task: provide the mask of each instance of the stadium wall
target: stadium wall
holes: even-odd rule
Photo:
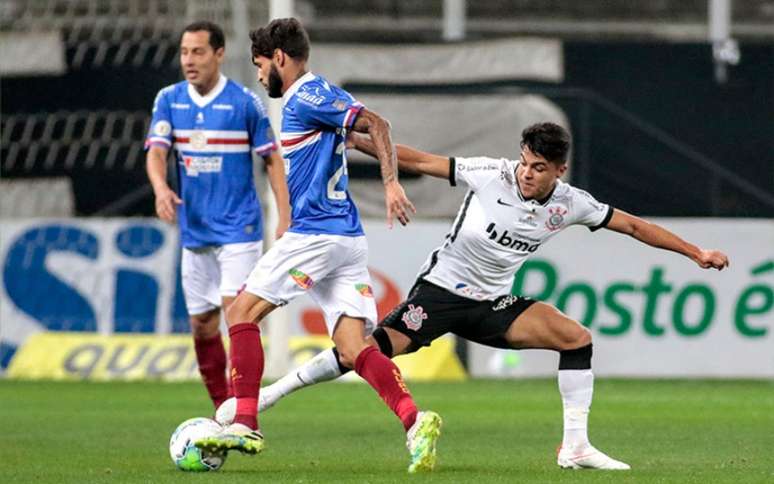
[[[572,228],[534,255],[515,278],[514,291],[549,301],[590,327],[595,339],[595,372],[600,375],[660,377],[774,377],[774,359],[771,352],[774,341],[774,225],[770,220],[690,219],[655,219],[659,223],[704,246],[721,248],[729,253],[732,267],[722,272],[704,271],[688,260],[671,253],[653,250],[608,231],[591,235],[584,229]],[[190,343],[187,337],[174,336],[162,344],[160,336],[189,332],[180,284],[177,229],[153,219],[123,219],[21,219],[0,221],[0,259],[4,262],[0,298],[0,361],[4,370],[18,364],[22,369],[7,373],[22,377],[121,378],[153,377],[186,378],[196,376],[178,346]],[[407,228],[388,230],[382,220],[366,221],[375,298],[381,317],[405,297],[424,258],[442,241],[449,223],[420,221]],[[467,350],[467,367],[472,376],[516,377],[550,375],[556,370],[556,354],[542,351],[504,352],[472,346]],[[463,375],[448,340],[443,342],[422,360],[413,363],[415,378],[459,378]],[[288,306],[292,335],[325,342],[323,318],[310,299],[304,298]],[[110,371],[110,362],[128,358],[144,369],[140,372]],[[292,344],[307,348],[309,354],[326,346],[297,340]],[[44,332],[67,332],[59,336],[31,338]],[[118,354],[116,348],[130,348],[135,357]],[[156,343],[146,346],[139,334]],[[83,353],[62,353],[66,347]],[[20,360],[29,345],[35,348]]]

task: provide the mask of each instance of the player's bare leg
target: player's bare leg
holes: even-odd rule
[[[243,453],[256,454],[263,449],[263,437],[258,428],[257,404],[261,379],[264,367],[263,351],[258,323],[277,306],[251,293],[242,292],[228,308],[226,314],[231,342],[230,352],[232,385],[236,402],[236,414],[232,423],[226,427],[217,435],[196,441],[195,446],[212,451],[220,451],[237,450]]]
[[[557,462],[561,467],[576,469],[591,468],[613,470],[625,470],[631,468],[626,464],[616,460],[597,450],[590,444],[587,433],[588,415],[592,399],[594,378],[591,368],[592,345],[590,332],[576,321],[572,320],[554,307],[544,303],[536,302],[515,319],[506,334],[506,338],[513,348],[541,348],[559,351],[560,357],[558,376],[559,388],[562,397],[564,412],[564,435]]]
[[[397,366],[376,347],[369,345],[366,341],[364,331],[365,325],[363,320],[342,316],[334,332],[333,339],[339,353],[339,359],[344,366],[352,368],[375,389],[380,396],[401,421],[407,433],[407,446],[411,456],[411,462],[408,468],[409,473],[432,471],[436,461],[436,443],[439,436],[442,421],[439,415],[430,411],[419,412]]]

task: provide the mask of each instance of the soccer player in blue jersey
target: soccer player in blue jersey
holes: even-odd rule
[[[146,143],[147,154],[146,168],[155,196],[156,213],[163,221],[172,222],[177,218],[181,230],[182,252],[182,282],[200,373],[215,407],[230,396],[226,354],[219,329],[221,307],[228,307],[262,252],[262,217],[253,177],[253,153],[263,157],[279,211],[279,221],[275,236],[280,237],[289,225],[289,198],[282,159],[262,103],[255,93],[220,74],[220,66],[224,57],[225,42],[222,28],[210,22],[202,21],[187,26],[182,33],[180,44],[180,61],[185,80],[162,89],[155,99],[151,124]],[[173,191],[166,182],[168,152],[174,148],[180,194]]]
[[[338,350],[338,360],[342,366],[353,369],[371,385],[400,419],[407,433],[407,443],[411,456],[410,472],[431,470],[435,462],[435,443],[440,432],[441,418],[434,412],[419,412],[395,364],[375,348],[367,344],[365,339],[376,327],[377,313],[367,266],[368,248],[357,210],[347,190],[346,137],[348,131],[367,133],[375,147],[375,155],[380,162],[385,190],[388,225],[395,216],[405,226],[413,209],[397,179],[397,160],[387,121],[358,102],[347,92],[307,70],[306,64],[310,49],[308,36],[299,21],[291,19],[278,19],[251,33],[253,61],[258,69],[258,77],[270,96],[283,99],[282,138],[292,210],[292,223],[286,235],[264,255],[248,278],[244,289],[227,311],[231,348],[232,381],[236,400],[236,418],[222,433],[196,442],[197,446],[210,450],[239,450],[253,455],[263,448],[263,438],[258,429],[257,402],[264,363],[258,322],[276,308],[307,292],[323,310],[328,330]]]

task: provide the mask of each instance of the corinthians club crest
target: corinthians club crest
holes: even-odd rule
[[[550,215],[545,225],[550,231],[554,231],[562,228],[564,221],[564,217],[568,211],[564,208],[560,206],[550,207],[548,210]]]
[[[403,314],[401,319],[406,325],[410,329],[416,331],[421,328],[423,321],[427,319],[428,315],[423,310],[422,306],[415,307],[413,304],[409,304],[407,311]]]

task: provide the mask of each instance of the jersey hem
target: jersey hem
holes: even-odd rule
[[[295,233],[303,235],[330,235],[350,237],[354,237],[365,236],[365,232],[362,230],[352,233],[342,233],[330,231],[316,230],[305,230],[289,228],[287,232]]]

